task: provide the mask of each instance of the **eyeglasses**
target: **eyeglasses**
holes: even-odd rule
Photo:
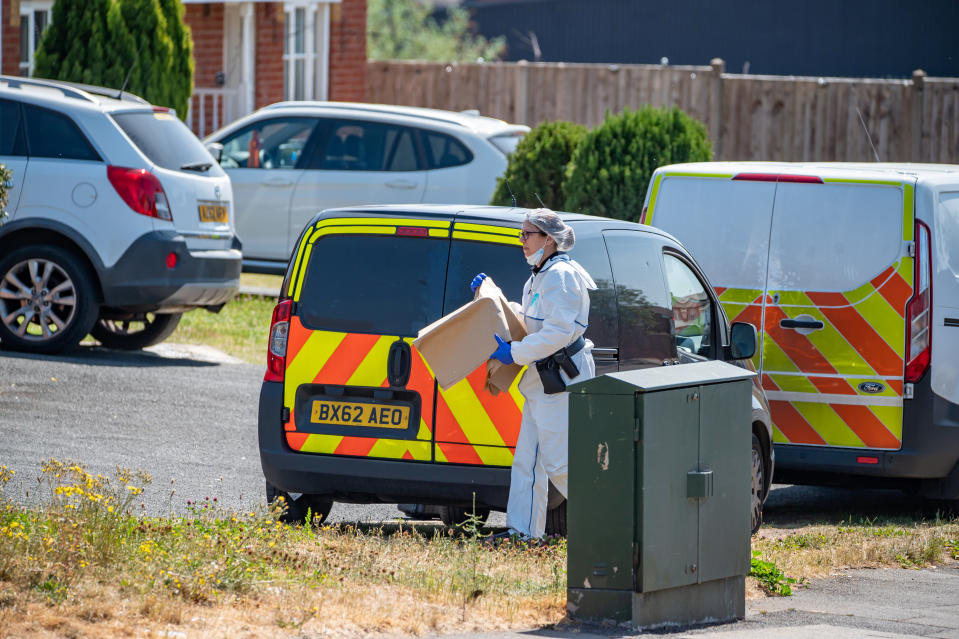
[[[521,231],[520,236],[521,241],[525,241],[528,240],[530,236],[535,235],[548,235],[544,232],[540,231]]]

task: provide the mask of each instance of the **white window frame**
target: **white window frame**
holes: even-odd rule
[[[21,0],[20,7],[20,16],[21,24],[25,21],[27,25],[28,51],[28,58],[26,62],[20,60],[18,51],[18,68],[20,75],[33,76],[35,64],[35,54],[38,44],[35,31],[35,12],[47,12],[47,29],[52,23],[52,8],[55,0]]]
[[[329,56],[331,4],[338,4],[342,0],[289,0],[284,3],[285,28],[284,35],[285,40],[283,58],[285,70],[284,83],[285,87],[284,96],[285,100],[296,100],[298,89],[302,89],[302,100],[324,100],[328,99]],[[302,88],[297,86],[296,77],[296,61],[302,61],[304,69]],[[303,42],[303,53],[295,52],[297,30],[302,30]],[[304,14],[303,24],[297,25],[295,21],[297,10],[303,10]]]

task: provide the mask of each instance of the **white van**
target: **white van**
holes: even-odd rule
[[[662,167],[653,174],[641,221],[668,231],[684,244],[706,271],[731,321],[749,322],[760,328],[761,347],[754,358],[770,405],[774,428],[778,481],[786,483],[838,483],[842,485],[901,486],[938,498],[959,499],[959,166],[938,165],[813,163],[697,163]]]

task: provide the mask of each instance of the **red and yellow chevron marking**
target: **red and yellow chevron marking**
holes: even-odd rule
[[[523,398],[517,388],[520,375],[515,381],[509,392],[493,396],[484,389],[486,370],[485,364],[477,368],[465,379],[446,390],[438,389],[436,422],[437,461],[505,466],[512,465],[512,455],[518,436],[522,414]],[[460,444],[466,444],[474,448],[474,453],[469,453],[461,448]]]
[[[718,289],[719,298],[732,321],[746,321],[762,328],[761,366],[763,386],[769,400],[776,442],[881,449],[899,449],[902,437],[902,384],[905,331],[905,308],[912,291],[912,258],[904,257],[859,288],[841,293],[823,292],[770,291],[763,300],[762,291],[728,288]],[[805,335],[780,327],[780,320],[809,315],[823,322],[824,328]],[[880,393],[866,393],[858,389],[862,382],[878,382],[886,388]]]
[[[290,410],[290,421],[285,426],[288,444],[295,450],[304,452],[428,461],[432,460],[432,426],[434,381],[418,351],[412,349],[412,370],[407,389],[419,392],[421,399],[421,418],[416,440],[341,436],[297,432],[294,407],[296,391],[300,385],[317,383],[371,387],[387,386],[386,363],[390,346],[399,337],[316,331],[306,328],[296,315],[291,318],[287,357],[287,368],[284,390],[284,405]]]

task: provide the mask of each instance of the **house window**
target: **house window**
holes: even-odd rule
[[[312,75],[316,56],[312,35],[316,16],[315,7],[298,6],[286,4],[286,36],[284,40],[284,95],[287,100],[301,100],[312,98],[312,86],[307,86],[308,80]]]
[[[22,0],[20,7],[20,53],[19,72],[21,76],[32,76],[34,71],[34,57],[42,35],[50,23],[53,0]]]
[[[283,56],[284,72],[283,97],[288,100],[327,100],[328,55],[330,4],[340,0],[291,0],[284,3],[285,23],[284,52]]]

